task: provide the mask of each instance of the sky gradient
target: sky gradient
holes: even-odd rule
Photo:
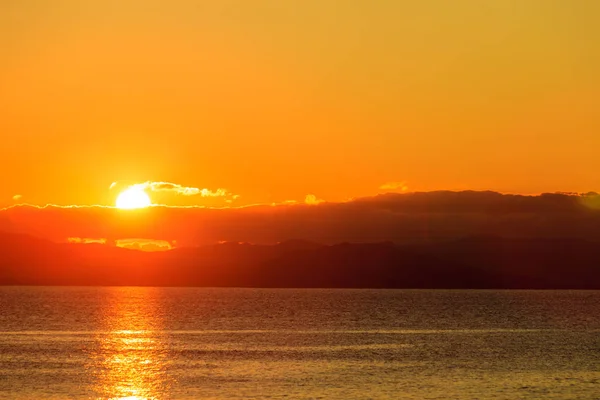
[[[596,112],[600,87],[600,1],[499,0],[347,1],[148,1],[8,0],[0,3],[0,162],[4,172],[0,193],[0,207],[22,202],[37,204],[113,205],[118,191],[108,187],[149,182],[170,183],[213,193],[225,188],[227,196],[182,195],[176,192],[155,193],[154,201],[172,205],[241,205],[305,200],[307,194],[332,202],[390,191],[486,189],[516,193],[567,191],[585,192],[598,189],[600,113]]]

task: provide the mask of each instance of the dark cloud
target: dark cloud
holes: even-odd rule
[[[388,182],[380,186],[379,189],[383,190],[402,191],[407,191],[408,189],[407,182],[405,181],[397,181],[393,182]]]
[[[117,239],[130,238],[148,238],[154,240],[176,241],[179,246],[213,243],[223,241],[261,243],[273,243],[292,238],[307,239],[324,243],[390,241],[401,243],[417,243],[449,240],[474,235],[494,235],[506,237],[574,237],[600,241],[600,197],[596,193],[580,194],[544,194],[537,196],[505,195],[493,192],[439,192],[387,194],[340,203],[298,204],[268,206],[264,205],[240,208],[165,207],[159,206],[138,210],[120,210],[108,207],[49,207],[16,206],[0,211],[0,229],[27,233],[57,241],[65,241],[68,237]]]

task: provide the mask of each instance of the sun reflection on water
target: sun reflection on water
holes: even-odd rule
[[[171,383],[166,371],[168,360],[168,350],[166,338],[162,330],[164,320],[161,307],[156,301],[152,288],[112,288],[110,298],[102,312],[102,322],[104,334],[97,335],[97,347],[92,356],[93,362],[91,372],[95,374],[97,399],[120,400],[153,400],[167,397]]]

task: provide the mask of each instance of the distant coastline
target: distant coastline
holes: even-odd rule
[[[600,244],[580,239],[508,239],[490,236],[470,237],[454,241],[416,245],[397,245],[391,242],[371,243],[343,243],[335,245],[324,245],[302,240],[292,240],[273,245],[256,245],[240,243],[224,243],[207,246],[181,248],[160,252],[146,252],[99,244],[56,243],[27,235],[0,234],[0,285],[95,286],[254,287],[269,288],[396,288],[419,289],[600,289]]]

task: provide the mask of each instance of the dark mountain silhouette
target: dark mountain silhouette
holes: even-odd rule
[[[279,287],[414,288],[525,288],[600,289],[600,244],[579,239],[507,239],[491,236],[472,237],[450,242],[406,246],[398,246],[390,242],[372,243],[344,243],[330,246],[299,240],[288,241],[273,245],[255,245],[244,243],[225,243],[208,246],[180,248],[169,251],[150,253],[100,244],[61,244],[25,235],[0,233],[0,285],[123,285],[190,286]]]

